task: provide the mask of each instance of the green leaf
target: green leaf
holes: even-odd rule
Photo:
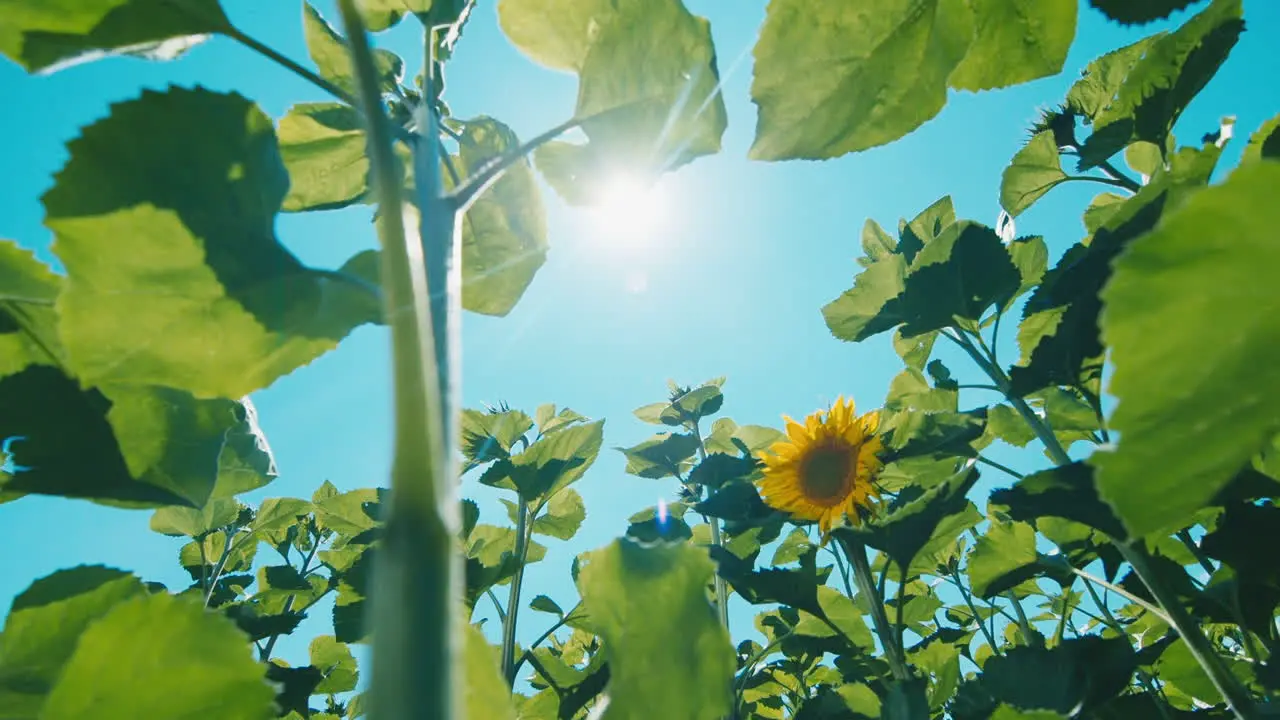
[[[1083,215],[1083,222],[1088,233],[1092,235],[1109,222],[1120,205],[1124,203],[1128,198],[1118,194],[1104,191],[1095,197]]]
[[[314,638],[309,645],[309,654],[311,665],[323,672],[324,678],[314,690],[314,694],[328,694],[348,692],[356,688],[358,680],[358,673],[355,659],[347,645],[339,642],[331,635],[323,635]]]
[[[565,616],[563,610],[552,599],[545,595],[537,595],[530,603],[529,607],[533,610],[556,615],[561,617]]]
[[[1184,109],[1214,75],[1238,40],[1243,28],[1241,0],[1215,0],[1208,8],[1189,20],[1175,32],[1157,37],[1134,63],[1114,95],[1093,120],[1094,131],[1080,149],[1080,168],[1085,169],[1096,166],[1132,142],[1142,139],[1163,148],[1168,136]]]
[[[202,508],[174,507],[160,508],[153,513],[149,526],[154,532],[177,537],[202,537],[214,531],[235,523],[241,507],[237,501],[231,498],[212,500]]]
[[[615,3],[596,0],[501,0],[498,10],[500,26],[514,44],[535,61],[579,74],[576,117],[591,118],[582,125],[589,144],[550,143],[538,151],[537,164],[554,188],[571,203],[594,203],[618,173],[646,179],[683,165],[700,156],[718,152],[727,121],[709,22],[688,12],[681,0],[623,0]]]
[[[228,618],[206,612],[201,603],[163,593],[137,596],[116,606],[81,635],[75,651],[65,666],[39,715],[46,720],[69,720],[90,717],[180,717],[264,718],[271,716],[275,692],[266,682],[264,665],[256,661],[247,650],[245,637]],[[138,668],[156,668],[156,672],[140,673]],[[187,681],[199,677],[198,684]]]
[[[506,469],[515,488],[526,503],[541,497],[550,497],[578,480],[596,460],[602,443],[604,420],[578,425],[546,436],[534,443],[525,451],[512,457]]]
[[[293,498],[269,498],[262,501],[257,511],[252,528],[254,532],[264,536],[287,528],[297,522],[298,518],[312,512],[312,502]]]
[[[1280,218],[1271,191],[1280,181],[1280,164],[1262,162],[1239,168],[1225,183],[1198,192],[1165,219],[1157,229],[1137,241],[1115,262],[1115,275],[1103,293],[1106,310],[1102,323],[1116,369],[1109,390],[1119,401],[1110,424],[1123,438],[1114,451],[1095,453],[1099,492],[1135,536],[1178,525],[1200,508],[1278,433],[1280,410],[1274,400],[1280,390],[1280,369],[1258,361],[1280,342],[1280,308],[1267,270],[1280,256],[1270,238]]]
[[[486,566],[494,568],[503,564],[503,554],[514,554],[517,534],[513,528],[479,524],[474,529],[470,537],[468,556],[476,559]],[[539,562],[545,557],[546,547],[535,541],[528,542],[527,555],[527,563]]]
[[[1039,236],[1028,236],[1013,240],[1006,245],[1006,249],[1021,278],[1021,284],[1012,298],[1005,302],[1002,309],[1006,312],[1012,305],[1014,300],[1038,286],[1046,273],[1048,262],[1048,248],[1043,238]]]
[[[893,339],[894,349],[903,360],[907,367],[918,371],[923,370],[929,360],[934,343],[937,337],[937,333],[929,333],[908,338],[902,336],[902,329],[900,328],[894,332]]]
[[[822,308],[823,316],[830,331],[836,338],[851,342],[858,342],[895,327],[903,321],[897,310],[897,297],[904,292],[907,268],[903,256],[895,254],[883,261],[875,263],[857,275],[853,287]]]
[[[930,542],[935,532],[949,517],[964,513],[972,506],[965,496],[977,481],[979,474],[976,469],[971,468],[953,476],[950,480],[926,491],[917,498],[883,517],[858,527],[844,527],[833,530],[833,535],[845,534],[854,536],[869,546],[884,552],[901,568],[909,568],[915,558]]]
[[[140,99],[113,105],[111,116],[85,128],[68,146],[71,157],[44,198],[47,225],[55,234],[54,248],[70,277],[57,303],[70,367],[84,384],[119,383],[160,384],[205,397],[240,397],[262,388],[332,348],[356,326],[382,317],[377,294],[337,273],[309,270],[278,242],[270,228],[289,185],[269,117],[239,95],[172,88],[162,94],[146,90]],[[201,127],[199,144],[191,143],[190,127]]]
[[[813,543],[809,539],[808,534],[803,528],[794,528],[778,546],[770,563],[774,566],[786,565],[799,560],[802,555],[813,547]]]
[[[1280,159],[1280,115],[1276,115],[1265,123],[1251,135],[1242,155],[1241,165],[1265,158],[1274,159]]]
[[[465,409],[461,412],[460,425],[464,455],[468,461],[477,465],[496,460],[509,458],[511,449],[535,425],[525,412],[510,410],[498,412],[470,409]]]
[[[1022,276],[999,237],[992,229],[977,223],[966,221],[951,224],[917,253],[910,267],[901,300],[900,311],[905,321],[903,335],[908,337],[955,325],[958,319],[976,322],[991,305],[1002,305],[1016,294],[1022,283]]]
[[[1126,25],[1144,24],[1167,17],[1174,12],[1185,9],[1199,0],[1090,0],[1090,5],[1104,14],[1111,20]]]
[[[504,316],[513,309],[545,261],[548,248],[546,215],[530,162],[525,158],[511,166],[497,183],[477,198],[463,217],[461,225],[462,242],[463,308],[484,315]],[[520,144],[514,132],[505,125],[486,115],[464,122],[459,142],[461,163],[466,174],[473,174],[493,158],[515,150]]]
[[[881,718],[885,720],[924,720],[931,717],[930,706],[926,692],[927,688],[927,680],[923,678],[913,678],[909,680],[895,681],[889,684],[887,694],[884,700]]]
[[[988,432],[998,438],[1016,447],[1024,447],[1036,438],[1035,432],[1027,423],[1017,411],[1007,404],[992,405],[988,410],[987,423],[986,427]]]
[[[687,544],[644,546],[622,538],[608,546],[587,555],[578,580],[583,605],[602,641],[610,669],[609,700],[602,720],[621,720],[651,717],[655,694],[663,696],[663,717],[673,720],[715,720],[731,713],[731,685],[737,661],[727,630],[719,623],[705,592],[715,569],[703,550]],[[689,657],[699,658],[696,663],[686,662]]]
[[[506,683],[499,668],[499,660],[494,650],[477,626],[468,623],[465,632],[465,693],[463,698],[467,717],[488,720],[515,720],[516,716],[510,688]]]
[[[250,398],[245,397],[231,409],[238,422],[226,431],[224,444],[218,458],[217,480],[210,495],[213,499],[228,497],[258,489],[271,483],[278,475],[275,458],[257,418],[257,411]]]
[[[695,455],[698,444],[697,439],[691,434],[669,433],[659,433],[648,440],[629,448],[618,448],[627,458],[626,472],[644,478],[656,479],[683,474],[683,464]]]
[[[61,288],[62,278],[35,257],[34,253],[9,241],[0,241],[0,287],[6,288],[0,296],[0,378],[16,373],[32,364],[59,365],[64,352],[57,337],[57,318],[53,305]]]
[[[850,642],[859,647],[869,650],[875,647],[871,632],[857,607],[851,599],[833,588],[822,586],[817,588],[817,601],[826,623],[816,615],[800,609],[800,621],[794,629],[795,634],[822,637],[832,637],[838,632]]]
[[[950,88],[974,91],[1006,87],[1057,74],[1061,71],[1075,35],[1078,8],[1075,0],[977,0],[972,5],[975,15],[975,36],[966,56],[949,78]]]
[[[1064,640],[1052,649],[1028,646],[1009,647],[1003,655],[989,658],[983,668],[981,683],[995,699],[1024,710],[1049,710],[1064,714],[1088,711],[1117,695],[1128,685],[1137,663],[1137,658],[1127,638],[1101,638],[1094,635]]]
[[[377,521],[370,513],[371,506],[378,502],[378,492],[374,489],[357,489],[321,499],[314,503],[314,507],[317,523],[321,528],[332,530],[344,536],[354,536],[375,527]]]
[[[178,390],[152,386],[112,386],[105,388],[85,387],[53,366],[35,365],[0,380],[0,438],[18,437],[8,447],[17,471],[0,470],[0,488],[7,493],[31,493],[88,499],[103,503],[137,507],[173,505],[203,506],[215,491],[226,434],[239,425],[244,407],[231,400],[197,400]]]
[[[898,418],[888,443],[890,450],[884,457],[886,461],[893,462],[908,458],[920,458],[927,457],[938,459],[953,457],[973,457],[978,453],[972,444],[984,435],[986,408],[980,408],[974,411],[960,412],[908,412]]]
[[[1001,206],[1013,217],[1018,216],[1053,188],[1069,179],[1067,174],[1063,171],[1059,149],[1052,130],[1045,130],[1034,135],[1028,143],[1015,155],[1010,164],[1003,172],[1000,191]]]
[[[1031,525],[1021,522],[1005,523],[993,522],[985,534],[978,538],[969,556],[968,575],[973,592],[983,598],[994,597],[1038,573],[1035,530]]]
[[[1118,540],[1125,540],[1127,534],[1111,508],[1099,498],[1093,468],[1082,460],[1071,464],[1045,470],[1026,476],[1009,489],[996,490],[991,494],[990,501],[1007,507],[1011,517],[1016,520],[1030,522],[1044,516],[1064,518],[1097,529]]]
[[[686,423],[695,423],[703,418],[718,412],[723,403],[723,394],[718,385],[705,385],[693,389],[672,401],[662,412],[658,418],[663,424],[671,426],[680,426]]]
[[[1132,169],[1142,175],[1145,181],[1155,175],[1164,163],[1164,151],[1161,147],[1147,141],[1140,141],[1127,146],[1124,155],[1126,164]],[[1173,142],[1171,138],[1169,144],[1172,149]]]
[[[756,160],[827,159],[889,143],[905,135],[939,113],[946,101],[948,79],[964,58],[974,37],[974,15],[964,0],[930,0],[886,6],[874,0],[814,4],[803,0],[773,0],[767,7],[765,21],[754,50],[755,62],[751,96],[758,109],[756,136],[749,156]]]
[[[31,72],[50,72],[80,61],[95,59],[101,52],[126,54],[156,59],[172,59],[202,40],[201,35],[230,32],[232,27],[216,0],[62,0],[55,2],[40,0],[16,0],[6,3],[0,18],[0,52]]]
[[[1099,117],[1111,104],[1120,88],[1137,61],[1142,58],[1150,47],[1167,34],[1161,32],[1106,54],[1090,62],[1083,72],[1082,77],[1073,84],[1066,97],[1067,107],[1092,121]]]
[[[357,90],[354,70],[349,49],[345,40],[334,31],[314,7],[308,2],[303,2],[303,20],[304,34],[309,54],[319,71],[320,76],[354,97]],[[392,52],[382,49],[374,49],[373,59],[380,87],[385,93],[397,87],[403,72],[403,61]]]
[[[554,494],[548,504],[545,513],[539,516],[532,525],[532,532],[551,536],[563,540],[571,540],[587,516],[584,502],[580,494],[571,488],[565,488]]]
[[[367,142],[359,116],[353,108],[337,103],[301,103],[292,106],[279,123],[277,130],[281,157],[290,178],[289,190],[282,204],[282,210],[289,212],[336,209],[348,206],[363,198],[368,188],[369,161],[365,151]]]
[[[0,638],[0,710],[5,718],[35,718],[64,666],[74,653],[78,642],[84,631],[122,601],[146,593],[142,582],[130,573],[101,566],[82,566],[61,570],[36,581],[14,599]]]
[[[896,251],[897,241],[875,221],[869,218],[865,221],[861,236],[862,247],[865,254],[865,258],[859,258],[858,262],[865,267],[888,258]]]

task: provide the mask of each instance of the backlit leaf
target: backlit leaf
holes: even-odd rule
[[[977,321],[990,306],[1003,304],[1016,293],[1021,285],[1021,275],[995,231],[977,223],[965,221],[950,225],[917,253],[909,269],[898,311],[906,319],[902,334],[907,337],[951,326],[959,320]]]
[[[727,631],[718,621],[705,591],[715,569],[703,550],[687,544],[643,546],[624,538],[586,556],[578,581],[585,609],[602,640],[610,669],[609,702],[602,716],[604,720],[625,720],[651,717],[655,697],[662,696],[662,716],[674,720],[716,720],[731,712],[731,687],[737,659]]]
[[[145,91],[140,99],[113,105],[111,116],[83,129],[81,137],[69,143],[70,159],[43,200],[55,239],[53,246],[71,277],[57,303],[70,366],[85,383],[121,382],[162,384],[204,397],[240,397],[266,386],[333,347],[356,326],[380,319],[379,303],[369,290],[337,273],[309,270],[276,240],[271,226],[289,185],[269,118],[239,95],[173,88],[163,93]],[[190,127],[201,127],[201,143],[191,143]]]
[[[1155,42],[1167,34],[1158,33],[1103,55],[1088,64],[1079,80],[1070,88],[1066,97],[1068,107],[1091,121],[1097,118],[1110,106],[1121,86],[1136,63]]]
[[[1138,661],[1127,638],[1102,638],[1095,636],[1067,639],[1053,649],[1025,646],[1008,648],[1004,655],[989,658],[983,668],[982,684],[996,699],[1023,710],[1050,710],[1065,714],[1089,709],[1108,700],[1127,686]]]
[[[1076,0],[978,0],[972,4],[975,16],[975,37],[963,60],[950,76],[949,83],[952,88],[975,91],[1009,86],[1056,74],[1061,71],[1075,35],[1078,8]]]
[[[281,209],[290,212],[341,208],[358,201],[367,192],[369,164],[366,148],[367,141],[358,114],[350,107],[336,103],[300,103],[292,107],[280,121],[277,130],[281,156],[290,178],[289,190]]]
[[[464,655],[465,659],[465,692],[463,700],[466,708],[466,717],[489,720],[515,720],[516,715],[512,700],[512,694],[499,669],[499,658],[479,628],[468,623],[465,633]]]
[[[625,472],[647,478],[656,479],[683,474],[682,464],[695,454],[698,444],[697,440],[692,434],[670,433],[661,433],[631,448],[619,448],[629,460]]]
[[[339,642],[330,634],[314,637],[309,646],[309,654],[311,665],[323,672],[324,678],[313,691],[317,694],[327,694],[349,692],[356,688],[358,677],[355,659],[347,645]]]
[[[1251,135],[1243,153],[1241,164],[1265,158],[1280,160],[1280,115],[1277,115],[1266,122],[1256,131]]]
[[[968,575],[974,594],[986,598],[999,594],[1035,575],[1037,560],[1035,528],[1023,522],[1002,523],[993,522],[985,534],[978,538],[969,556]]]
[[[305,38],[310,56],[318,68],[320,76],[352,95],[356,95],[356,80],[351,58],[351,52],[343,38],[336,33],[309,2],[304,2],[303,22]],[[383,49],[373,49],[373,59],[380,86],[384,92],[396,87],[403,72],[403,61],[391,52]]]
[[[1002,175],[1000,202],[1005,211],[1015,218],[1054,187],[1066,181],[1068,177],[1062,168],[1061,159],[1053,131],[1046,130],[1036,134],[1014,157]]]
[[[122,601],[144,594],[144,586],[138,578],[127,572],[101,566],[79,566],[41,578],[15,597],[0,637],[0,716],[8,718],[36,718],[63,667],[72,656],[83,632]]]
[[[875,263],[857,275],[853,287],[822,308],[823,316],[832,335],[841,340],[858,342],[892,328],[903,321],[896,308],[897,299],[905,287],[906,264],[902,256],[895,254],[880,262]]]
[[[247,720],[270,717],[275,693],[265,679],[265,667],[250,654],[244,636],[227,617],[206,612],[200,603],[161,593],[136,596],[115,606],[81,635],[73,655],[64,667],[41,712],[42,720],[69,720],[91,717],[215,717]]]
[[[1221,488],[1277,434],[1280,411],[1274,400],[1280,387],[1280,369],[1259,360],[1280,342],[1280,310],[1269,272],[1280,255],[1271,238],[1280,219],[1271,191],[1280,181],[1280,164],[1262,162],[1241,167],[1223,184],[1198,192],[1115,262],[1115,277],[1105,290],[1104,328],[1116,368],[1109,391],[1120,400],[1110,422],[1123,438],[1114,451],[1095,453],[1099,490],[1134,535],[1179,525]]]
[[[234,523],[240,511],[240,504],[231,497],[209,501],[203,508],[171,507],[160,508],[153,513],[150,523],[151,529],[156,532],[177,537],[199,537]]]
[[[532,525],[532,532],[567,540],[572,539],[587,516],[584,502],[580,494],[572,488],[564,488],[555,494],[547,505],[545,513],[538,517]]]
[[[1111,508],[1099,498],[1093,468],[1081,461],[1031,474],[1018,481],[1013,487],[994,491],[991,496],[991,502],[1007,507],[1011,517],[1020,521],[1033,521],[1043,516],[1064,518],[1097,529],[1118,540],[1123,540],[1128,536]]]
[[[946,100],[948,79],[967,53],[974,36],[974,15],[964,0],[929,0],[886,4],[872,0],[814,4],[805,0],[771,0],[754,52],[755,61],[751,95],[758,108],[756,135],[749,157],[758,160],[827,159],[893,142],[938,114]]]
[[[59,0],[16,0],[6,3],[0,17],[0,52],[31,72],[46,71],[108,54],[123,53],[170,60],[201,40],[203,35],[231,31],[231,25],[216,0]]]
[[[1189,20],[1176,31],[1158,38],[1147,47],[1144,54],[1133,65],[1111,101],[1093,120],[1094,131],[1080,150],[1080,168],[1094,167],[1134,141],[1145,140],[1163,148],[1169,133],[1185,108],[1215,74],[1237,41],[1243,29],[1241,0],[1215,0],[1208,8]]]
[[[543,0],[503,0],[499,4],[499,23],[509,39],[531,58],[549,66],[576,72],[579,77],[576,117],[596,116],[582,125],[590,143],[576,146],[562,141],[542,148],[536,161],[554,188],[571,202],[593,203],[618,172],[644,181],[707,154],[718,152],[727,121],[709,22],[690,13],[679,0],[568,0],[560,3]]]

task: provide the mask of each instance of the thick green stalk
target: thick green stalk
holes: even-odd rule
[[[501,666],[509,684],[514,684],[516,671],[515,652],[516,632],[522,581],[527,554],[529,534],[529,513],[528,504],[521,499],[518,510],[514,556],[517,563],[515,573],[510,582],[509,596],[503,623],[503,642],[501,660]]]
[[[866,554],[866,546],[860,541],[841,533],[836,536],[854,571],[854,579],[859,592],[866,597],[872,614],[873,624],[883,646],[885,655],[895,679],[901,682],[910,679],[911,674],[906,664],[902,648],[898,641],[897,634],[886,613],[882,596],[877,592]]]
[[[1191,652],[1238,718],[1249,720],[1259,717],[1251,697],[1227,668],[1204,634],[1198,622],[1188,613],[1175,593],[1166,586],[1154,572],[1150,563],[1150,557],[1139,539],[1136,543],[1116,541],[1115,545],[1149,590]],[[959,344],[1003,391],[1011,404],[1028,423],[1056,463],[1063,465],[1073,462],[1050,427],[1033,412],[1023,398],[1014,396],[1008,376],[979,351],[965,336],[945,335]]]
[[[717,573],[714,578],[714,586],[716,597],[717,609],[721,623],[727,630],[729,629],[728,596],[727,585],[724,579]],[[716,547],[724,547],[719,518],[711,517],[709,521],[711,532],[711,544]],[[707,456],[704,442],[697,421],[689,423],[697,442],[697,450],[700,463],[705,461]]]
[[[373,189],[380,209],[379,226],[386,319],[391,329],[394,399],[394,453],[390,478],[391,492],[371,595],[372,656],[369,718],[373,720],[451,720],[460,716],[461,621],[456,617],[461,597],[461,560],[453,548],[459,513],[453,498],[456,472],[446,430],[447,397],[441,398],[442,379],[437,371],[436,344],[432,338],[427,282],[423,265],[423,245],[450,243],[439,234],[453,231],[450,218],[431,218],[431,236],[424,242],[406,237],[401,194],[403,175],[392,147],[393,131],[382,105],[367,34],[354,0],[338,0],[352,54],[361,107],[366,120]],[[438,170],[415,180],[420,187],[440,184]],[[434,215],[435,207],[419,207],[423,215]],[[434,141],[416,145],[434,147]]]

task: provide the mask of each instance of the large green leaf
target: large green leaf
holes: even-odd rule
[[[595,461],[602,443],[604,420],[584,424],[545,436],[526,450],[495,466],[506,472],[510,482],[527,503],[541,497],[550,497],[560,490],[577,481]]]
[[[1027,475],[1012,487],[994,491],[991,496],[991,502],[1007,507],[1011,518],[1022,521],[1034,521],[1042,517],[1057,517],[1080,523],[1103,532],[1118,540],[1124,540],[1128,535],[1109,506],[1098,497],[1094,471],[1090,465],[1082,461]]]
[[[874,263],[857,275],[853,287],[821,309],[830,332],[837,338],[852,342],[858,342],[897,326],[903,321],[897,309],[897,299],[905,289],[906,263],[900,254],[891,254],[886,259]]]
[[[70,367],[84,383],[126,382],[167,385],[204,397],[240,397],[269,384],[332,348],[356,326],[381,318],[379,295],[345,274],[307,269],[276,239],[271,225],[289,186],[270,119],[241,95],[171,88],[162,94],[147,90],[139,99],[113,105],[111,116],[88,127],[68,145],[70,159],[43,200],[54,246],[69,275],[57,304]],[[200,143],[191,142],[191,127],[200,127]]]
[[[1241,164],[1266,158],[1271,159],[1280,159],[1280,115],[1276,115],[1267,121],[1256,131],[1251,135],[1242,155]]]
[[[1090,0],[1090,5],[1099,10],[1111,20],[1128,25],[1147,23],[1166,17],[1176,11],[1183,10],[1200,0]]]
[[[1080,167],[1094,167],[1135,141],[1144,140],[1163,148],[1171,130],[1185,108],[1215,74],[1237,41],[1244,27],[1241,0],[1214,0],[1211,6],[1191,19],[1175,32],[1157,38],[1135,62],[1115,94],[1093,121],[1094,131],[1080,149]]]
[[[672,476],[683,475],[684,465],[695,455],[698,445],[697,438],[691,434],[671,433],[659,433],[647,440],[629,448],[618,448],[627,458],[626,472],[641,477],[656,479]]]
[[[324,678],[313,691],[317,694],[327,694],[349,692],[356,688],[358,680],[356,661],[348,645],[338,642],[332,635],[324,635],[313,638],[309,646],[309,654],[311,665],[323,672]]]
[[[337,103],[300,103],[292,107],[280,121],[277,130],[281,156],[290,178],[289,190],[281,209],[290,212],[341,208],[358,201],[367,191],[369,164],[366,148],[367,141],[359,116],[353,108]]]
[[[814,4],[805,0],[771,0],[754,52],[755,62],[751,96],[758,109],[756,136],[749,156],[756,160],[827,159],[893,142],[935,116],[945,104],[949,77],[965,56],[974,37],[974,16],[965,0],[849,0]],[[980,62],[975,60],[975,77],[981,74]]]
[[[81,566],[66,570],[61,570],[36,581],[14,599],[0,638],[0,717],[26,720],[38,717],[46,696],[54,685],[63,666],[71,657],[83,632],[118,603],[145,592],[142,582],[130,573],[101,566]]]
[[[909,568],[916,557],[930,542],[935,532],[949,517],[964,513],[972,506],[965,496],[978,480],[979,472],[971,467],[941,484],[928,490],[912,501],[876,520],[857,527],[835,528],[833,535],[846,534],[856,537],[869,546],[884,552],[901,568]]]
[[[480,314],[504,316],[515,306],[545,261],[548,248],[546,218],[541,197],[529,160],[522,159],[509,168],[501,179],[476,200],[463,217],[461,224],[462,242],[463,308]],[[520,146],[517,137],[507,126],[491,118],[482,116],[465,122],[459,143],[461,164],[467,174],[474,173],[487,162]]]
[[[950,76],[949,83],[952,88],[975,91],[1009,86],[1056,74],[1062,70],[1069,49],[1075,36],[1078,9],[1076,0],[975,0],[972,4],[975,15],[975,37],[963,60]]]
[[[236,522],[241,510],[240,504],[231,497],[210,501],[203,508],[167,507],[156,510],[151,517],[150,526],[153,531],[163,534],[178,537],[202,538],[206,535]]]
[[[1280,342],[1280,306],[1271,281],[1280,251],[1272,240],[1280,215],[1272,194],[1280,179],[1280,163],[1260,162],[1239,168],[1224,184],[1198,192],[1164,220],[1156,230],[1137,241],[1115,262],[1115,276],[1103,292],[1106,309],[1102,324],[1116,369],[1109,389],[1119,400],[1110,424],[1123,438],[1114,451],[1095,453],[1099,490],[1132,533],[1141,534],[1181,524],[1231,479],[1280,429],[1280,369],[1264,360]]]
[[[42,720],[76,720],[87,717],[217,717],[229,720],[256,720],[272,716],[275,692],[265,679],[266,666],[256,661],[247,648],[246,636],[227,618],[206,611],[200,602],[161,593],[137,596],[118,604],[81,635],[75,651],[59,676],[41,712]]]
[[[1024,710],[1049,710],[1065,714],[1093,708],[1117,695],[1128,685],[1138,660],[1127,638],[1100,638],[1095,635],[1065,640],[1052,649],[1024,646],[1008,648],[1004,655],[991,657],[983,667],[984,672],[980,682],[995,699]]]
[[[731,685],[737,662],[728,632],[719,622],[705,592],[715,569],[704,551],[686,543],[644,546],[625,538],[586,556],[577,583],[593,627],[602,638],[610,669],[609,702],[602,716],[604,720],[621,720],[652,717],[655,698],[661,696],[662,717],[674,720],[716,720],[731,712]]]
[[[1134,65],[1154,43],[1167,34],[1161,32],[1103,55],[1089,63],[1083,72],[1082,77],[1073,84],[1066,96],[1067,107],[1091,122],[1102,114],[1109,107]]]
[[[990,228],[975,222],[965,221],[951,224],[917,253],[909,269],[899,308],[905,322],[902,332],[903,337],[911,337],[966,321],[976,322],[991,305],[1002,305],[1016,293],[1022,284],[1021,275],[996,232]]]
[[[229,32],[232,28],[217,0],[6,0],[0,12],[0,52],[31,72],[48,71],[81,60],[93,59],[104,51],[161,59],[172,59],[203,39],[204,34]]]
[[[536,160],[552,186],[571,203],[593,203],[617,173],[647,177],[680,166],[700,156],[718,152],[727,120],[709,22],[688,12],[680,0],[562,0],[501,0],[498,9],[500,25],[510,40],[532,59],[551,67],[574,71],[579,77],[576,117],[591,118],[582,125],[590,143],[581,146],[562,142],[545,145]]]
[[[978,596],[986,598],[1002,593],[1036,574],[1038,558],[1036,547],[1035,528],[1023,522],[1002,523],[993,521],[987,532],[978,538],[969,556],[968,575],[973,592]]]
[[[1005,211],[1015,218],[1054,187],[1068,180],[1067,174],[1063,171],[1059,149],[1052,130],[1045,130],[1034,135],[1031,139],[1014,157],[1002,175],[1000,202]]]
[[[0,437],[13,438],[8,448],[17,470],[0,472],[0,486],[4,493],[31,493],[79,498],[131,506],[189,505],[200,508],[215,493],[224,469],[227,484],[237,482],[231,471],[241,463],[258,464],[258,455],[244,447],[228,452],[226,440],[245,423],[244,406],[230,400],[198,400],[181,391],[157,386],[115,386],[86,389],[54,367],[36,365],[0,380]]]

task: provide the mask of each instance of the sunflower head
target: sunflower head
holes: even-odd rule
[[[785,416],[787,437],[757,455],[764,464],[763,477],[757,484],[766,504],[800,519],[818,522],[824,537],[838,521],[847,516],[855,524],[860,523],[860,508],[870,509],[879,495],[874,481],[883,466],[878,456],[883,444],[876,434],[879,423],[878,410],[857,417],[853,401],[838,398],[829,411],[819,410],[806,417],[803,425]]]

